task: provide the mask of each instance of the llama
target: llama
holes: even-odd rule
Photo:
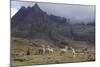
[[[48,47],[44,49],[47,51],[44,53],[50,54],[51,53],[52,55],[53,51],[53,47],[52,49],[50,46],[46,46]]]
[[[31,55],[31,49],[29,47],[26,52],[26,55]]]
[[[47,46],[47,49],[43,44],[42,48],[39,48],[37,53],[36,51],[36,54],[44,54],[42,55],[47,54],[52,54],[53,52],[53,48],[52,48],[49,46]]]
[[[41,54],[45,54],[45,48],[39,48],[38,53]]]
[[[64,46],[66,47],[62,49],[60,49],[60,55],[68,53],[68,46]]]
[[[76,56],[76,53],[74,48],[72,47],[71,47],[73,58],[77,57]]]
[[[39,48],[35,54],[45,54],[45,50],[46,52],[45,47],[43,44],[42,48]]]

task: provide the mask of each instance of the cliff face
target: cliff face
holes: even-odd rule
[[[42,11],[36,3],[33,7],[27,7],[29,8],[21,7],[20,9],[15,16],[12,17],[11,22],[11,27],[12,31],[11,29],[12,35],[12,36],[27,37],[32,37],[32,38],[36,37],[40,36],[38,37],[43,37],[43,34],[46,35],[44,37],[49,35],[47,34],[50,33],[53,27],[54,27],[58,24],[61,24],[61,22],[66,22],[66,19],[65,18],[61,19],[61,17],[56,16],[52,15],[48,15],[47,13]]]

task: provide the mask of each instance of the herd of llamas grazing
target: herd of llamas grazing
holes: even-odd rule
[[[37,55],[44,55],[48,54],[51,55],[56,53],[58,51],[54,50],[56,49],[54,48],[49,45],[41,45],[43,46],[36,48],[38,49],[33,49],[33,50],[29,48],[25,49],[26,50],[15,54],[18,56],[19,55],[20,56],[22,56],[25,55],[23,56],[28,55],[34,55],[32,54]],[[84,55],[89,54],[88,48],[85,48],[83,47],[80,52],[80,49],[78,53],[77,49],[74,48],[74,47],[66,45],[67,46],[65,46],[62,48],[58,48],[59,55],[63,55],[61,56],[71,54],[74,59],[78,54],[83,54]],[[33,45],[32,41],[31,43],[30,41],[31,45]],[[32,48],[32,47],[31,46],[31,48]],[[34,52],[34,53],[33,54],[33,52]]]
[[[41,46],[43,47],[41,47],[36,50],[35,49],[35,54],[33,55],[42,55],[49,54],[53,54],[57,51],[53,50],[55,49],[53,48],[48,45],[47,47],[43,45]],[[77,52],[76,52],[75,48],[67,46],[63,47],[65,48],[61,48],[60,47],[59,52],[60,50],[59,55],[66,55],[64,54],[68,55],[66,54],[71,53],[73,58],[75,58],[77,56]],[[31,55],[32,53],[32,51],[29,47],[25,52],[24,56],[25,55]],[[88,49],[87,48],[83,48],[81,52],[81,53],[85,54],[88,53]],[[69,49],[70,49],[70,50],[69,51]]]
[[[59,62],[57,63],[62,62],[66,62],[64,61],[68,62],[81,61],[95,60],[95,54],[91,54],[95,52],[90,49],[86,47],[80,48],[79,46],[78,48],[67,45],[65,45],[65,46],[61,48],[53,47],[49,45],[42,45],[38,47],[28,46],[27,47],[22,49],[21,47],[22,51],[21,49],[19,53],[19,51],[14,52],[13,55],[14,60],[13,61],[17,63],[16,61],[20,61],[21,58],[21,60],[25,60],[25,59],[31,62],[32,61],[34,61],[34,63],[54,63]],[[26,60],[25,63],[27,62]],[[15,54],[16,52],[16,56]],[[30,59],[31,57],[31,61]],[[44,58],[46,59],[43,59]],[[16,60],[17,59],[19,60]]]

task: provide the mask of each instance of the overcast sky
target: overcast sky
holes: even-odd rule
[[[61,4],[47,3],[43,3],[37,2],[37,3],[41,9],[49,14],[53,14],[54,15],[63,17],[68,18],[70,18],[74,20],[82,21],[86,22],[89,21],[94,20],[95,16],[95,6],[91,5],[92,6],[87,5],[89,6],[83,5],[73,5],[69,4],[71,5],[67,4]],[[15,13],[16,15],[16,13],[21,7],[22,6],[28,7],[29,6],[34,6],[35,2],[29,2],[15,1],[11,1],[11,18]]]

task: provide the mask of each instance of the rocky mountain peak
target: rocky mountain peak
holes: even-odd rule
[[[35,8],[39,8],[38,4],[36,2],[34,6]]]

